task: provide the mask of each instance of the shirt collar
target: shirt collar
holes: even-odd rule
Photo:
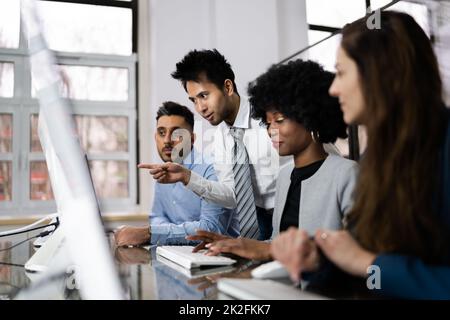
[[[240,99],[240,103],[238,112],[236,116],[236,118],[232,126],[226,124],[228,128],[235,127],[237,128],[248,129],[250,128],[250,107],[249,102],[247,98],[241,96]]]

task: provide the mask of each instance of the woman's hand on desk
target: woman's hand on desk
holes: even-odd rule
[[[290,274],[291,278],[294,282],[299,282],[301,272],[309,272],[317,270],[320,259],[317,247],[314,241],[310,239],[306,231],[291,227],[287,231],[283,232],[277,237],[273,241],[271,245],[271,253],[273,257],[284,265]]]
[[[344,271],[356,276],[364,277],[367,276],[367,268],[372,264],[376,257],[375,254],[364,249],[355,241],[348,231],[343,230],[339,231],[321,230],[317,230],[315,237],[315,241],[327,258]]]
[[[189,183],[191,171],[179,164],[170,162],[167,162],[163,164],[139,164],[137,168],[144,169],[149,169],[149,172],[155,180],[156,180],[160,183],[166,184],[171,183],[182,182],[185,186]]]
[[[271,260],[270,247],[270,243],[265,242],[247,238],[238,238],[236,239],[228,239],[216,241],[210,243],[205,246],[209,250],[207,255],[217,255],[221,253],[229,253],[234,254],[247,259],[258,260]]]
[[[205,248],[206,244],[213,243],[211,242],[227,239],[232,239],[231,237],[216,233],[203,230],[196,230],[196,234],[187,236],[186,237],[187,240],[196,241],[203,241],[193,249],[193,252],[197,252]]]
[[[148,226],[144,227],[139,227],[126,226],[119,228],[114,232],[115,242],[117,246],[135,246],[147,243],[150,241],[150,231]]]

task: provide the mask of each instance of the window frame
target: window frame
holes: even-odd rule
[[[138,108],[137,101],[137,70],[138,66],[137,51],[137,0],[132,0],[128,2],[111,0],[78,1],[68,0],[39,0],[48,1],[128,8],[132,10],[132,53],[128,56],[121,55],[99,54],[53,51],[58,64],[82,66],[124,68],[128,70],[128,99],[124,101],[96,101],[67,99],[72,106],[74,115],[99,116],[125,116],[128,121],[128,147],[127,152],[114,152],[102,154],[87,154],[89,160],[108,160],[119,161],[123,160],[128,162],[128,198],[116,198],[98,199],[102,212],[129,211],[135,212],[138,205],[138,192],[137,159],[138,152],[137,137],[138,128],[137,115]],[[31,200],[30,193],[31,187],[30,170],[32,161],[45,161],[44,153],[40,152],[30,152],[31,133],[30,118],[32,114],[37,114],[39,110],[39,101],[31,96],[31,74],[28,59],[28,48],[22,31],[20,31],[19,48],[0,48],[0,62],[14,62],[14,96],[10,98],[0,97],[0,113],[13,114],[13,132],[12,153],[0,154],[0,160],[12,161],[12,201],[0,201],[0,217],[5,216],[20,217],[34,215],[40,215],[56,211],[56,205],[54,200]],[[22,20],[20,30],[24,30]]]

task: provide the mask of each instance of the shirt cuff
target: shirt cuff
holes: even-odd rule
[[[184,244],[187,242],[185,238],[187,234],[182,226],[170,224],[165,225],[151,225],[151,244],[163,245],[168,244]]]
[[[188,189],[192,191],[198,195],[202,196],[204,194],[205,190],[205,189],[203,186],[203,182],[204,178],[198,174],[192,171],[191,172],[190,179],[187,185],[186,186]]]

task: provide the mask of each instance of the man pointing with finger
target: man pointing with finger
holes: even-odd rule
[[[148,244],[186,244],[185,236],[195,234],[196,229],[203,229],[235,237],[239,235],[238,223],[233,211],[212,203],[208,203],[186,188],[182,182],[170,184],[164,184],[156,183],[153,207],[150,216],[150,226],[137,227],[125,226],[114,232],[117,246]],[[208,180],[217,180],[212,164],[198,153],[192,147],[195,137],[193,132],[194,122],[194,117],[191,111],[186,107],[173,102],[166,102],[159,109],[157,113],[157,126],[155,137],[158,152],[163,162],[175,162]],[[139,168],[151,168],[146,165],[140,165]]]
[[[239,224],[240,236],[249,238],[263,240],[269,239],[272,233],[272,216],[275,199],[276,182],[280,165],[292,160],[291,158],[281,159],[273,147],[266,130],[261,127],[258,121],[251,118],[251,108],[248,99],[238,94],[234,73],[230,65],[223,55],[215,50],[190,51],[181,61],[176,64],[176,70],[172,73],[172,77],[180,81],[199,115],[216,127],[213,144],[214,166],[219,182],[205,180],[195,172],[175,163],[167,163],[161,166],[148,166],[153,177],[160,183],[182,182],[188,189],[211,203],[216,203],[227,208],[236,208],[236,214]]]

